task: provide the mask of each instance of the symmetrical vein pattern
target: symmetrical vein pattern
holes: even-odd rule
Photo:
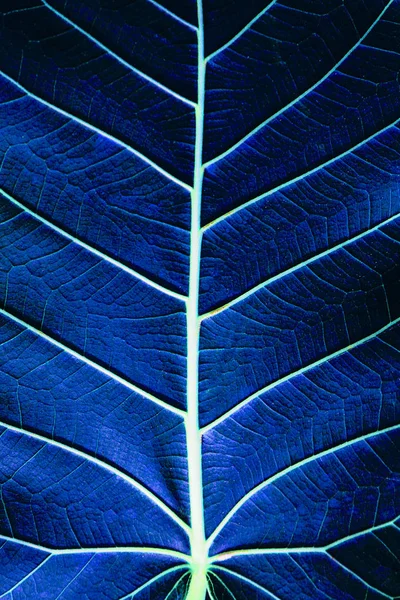
[[[5,0],[0,3],[0,410],[0,599],[23,600],[396,600],[400,593],[400,0]]]

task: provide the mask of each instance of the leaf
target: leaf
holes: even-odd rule
[[[400,3],[396,0],[179,0],[100,0],[10,0],[1,4],[0,153],[1,220],[0,317],[0,598],[59,600],[377,600],[399,597],[400,503],[399,487],[400,273],[400,129]]]

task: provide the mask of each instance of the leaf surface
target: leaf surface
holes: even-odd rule
[[[396,0],[228,0],[139,0],[131,4],[122,0],[16,0],[0,5],[2,46],[0,88],[0,454],[0,598],[59,600],[378,600],[399,598],[400,198],[399,142],[400,138],[400,2]]]

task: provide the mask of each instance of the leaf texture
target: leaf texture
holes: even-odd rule
[[[400,438],[400,162],[400,0],[138,0],[5,0],[0,6],[2,51],[0,64],[0,598],[15,600],[380,600],[400,598]]]

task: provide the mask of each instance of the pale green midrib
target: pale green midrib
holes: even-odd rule
[[[152,280],[129,266],[85,242],[78,237],[71,234],[54,223],[23,204],[0,187],[0,195],[4,196],[7,200],[35,219],[78,246],[84,249],[110,264],[127,273],[135,278],[165,294],[182,301],[186,302],[187,297],[164,286]]]
[[[186,305],[187,309],[187,413],[185,419],[187,450],[190,509],[190,535],[192,576],[186,600],[204,600],[206,595],[207,577],[207,553],[205,535],[203,494],[202,471],[202,441],[199,423],[198,371],[199,367],[199,339],[200,325],[198,317],[201,239],[201,203],[203,176],[204,170],[202,164],[204,113],[205,74],[202,0],[197,1],[198,14],[198,102],[196,108],[195,155],[193,189],[191,196],[191,228],[190,251],[189,294]]]
[[[188,534],[189,529],[186,523],[167,505],[157,496],[133,477],[118,469],[111,464],[93,455],[87,453],[71,445],[67,444],[30,430],[25,429],[21,426],[13,425],[0,420],[0,426],[19,434],[25,435],[51,446],[56,447],[66,452],[76,456],[86,462],[94,464],[122,480],[145,496],[156,506],[168,516]]]
[[[215,539],[241,507],[259,492],[276,481],[294,471],[310,463],[335,453],[345,448],[378,436],[384,435],[393,431],[400,429],[400,424],[396,424],[388,427],[361,435],[336,445],[305,458],[283,469],[277,473],[267,478],[244,495],[226,515],[208,538],[207,541],[207,547],[210,548]]]

